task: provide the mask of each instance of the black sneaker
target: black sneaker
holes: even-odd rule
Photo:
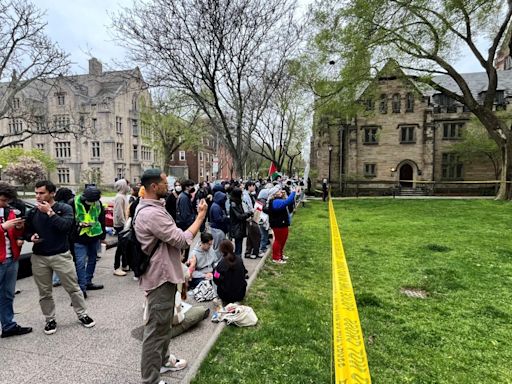
[[[51,320],[47,322],[44,329],[44,333],[48,335],[54,334],[56,332],[57,324],[55,320]]]
[[[83,316],[79,318],[79,320],[82,324],[84,327],[89,328],[96,326],[94,320],[87,315],[83,315]]]
[[[101,284],[90,283],[86,285],[86,289],[89,290],[100,290],[104,288],[105,287]]]
[[[18,325],[7,331],[3,331],[1,337],[1,338],[5,338],[13,336],[23,335],[32,332],[32,328],[30,327],[22,327]]]

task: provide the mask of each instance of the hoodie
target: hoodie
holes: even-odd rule
[[[205,273],[212,273],[213,271],[214,264],[217,258],[214,251],[211,247],[206,251],[201,248],[201,243],[198,243],[190,255],[195,256],[196,260],[196,264],[195,269],[192,273],[192,278],[204,278]]]
[[[226,193],[219,191],[214,193],[213,203],[210,209],[209,218],[211,228],[221,229],[226,234],[229,230],[229,220],[223,207],[225,206],[226,198]]]

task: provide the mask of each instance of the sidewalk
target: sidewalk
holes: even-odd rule
[[[98,262],[94,282],[104,284],[105,288],[101,290],[88,292],[87,302],[89,315],[96,321],[96,326],[90,329],[84,328],[78,321],[70,305],[69,297],[62,287],[54,288],[58,327],[55,335],[45,335],[43,331],[45,323],[38,302],[38,293],[32,277],[18,280],[17,287],[22,292],[15,297],[15,319],[20,325],[34,327],[33,332],[23,336],[0,339],[0,384],[111,384],[115,383],[132,384],[140,384],[140,356],[141,352],[140,327],[142,323],[143,292],[138,288],[138,282],[133,281],[131,272],[125,277],[112,276],[115,248],[111,248]],[[170,383],[188,383],[213,344],[224,325],[213,323],[207,318],[195,328],[171,341],[174,353],[179,357],[188,360],[188,367],[181,371],[162,375]],[[253,281],[257,273],[265,259],[243,259],[250,276],[249,283]],[[212,302],[198,304],[213,309]],[[190,297],[188,303],[197,304]]]

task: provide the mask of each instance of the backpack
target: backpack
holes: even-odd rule
[[[129,226],[125,227],[119,234],[118,241],[118,247],[120,247],[126,256],[129,264],[136,277],[139,277],[145,273],[148,269],[151,257],[153,256],[162,241],[159,239],[149,255],[148,255],[142,250],[141,245],[136,236],[134,226],[136,217],[140,211],[147,207],[142,207],[134,216]]]

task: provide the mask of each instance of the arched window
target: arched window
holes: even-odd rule
[[[395,113],[400,113],[401,103],[401,99],[400,94],[394,94],[392,97],[392,112]]]
[[[379,109],[380,113],[384,113],[383,114],[387,113],[387,95],[385,94],[381,94],[380,97]]]
[[[408,93],[406,97],[406,112],[414,112],[414,96],[412,93]]]

